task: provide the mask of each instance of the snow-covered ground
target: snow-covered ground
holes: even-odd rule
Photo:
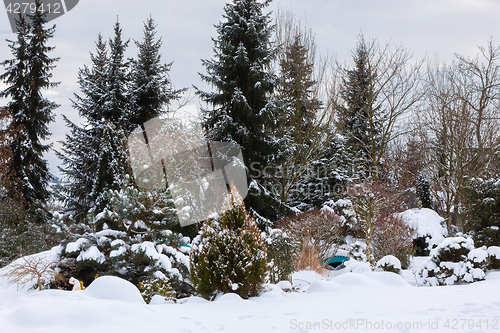
[[[265,290],[259,297],[244,300],[234,294],[221,295],[212,303],[196,296],[180,300],[176,303],[165,301],[161,296],[155,296],[149,305],[145,303],[135,286],[124,280],[114,277],[99,277],[86,290],[80,291],[47,290],[43,291],[26,290],[25,286],[10,284],[1,276],[7,269],[0,269],[0,329],[0,333],[55,332],[87,333],[110,332],[130,333],[145,332],[325,332],[341,331],[352,332],[500,332],[500,271],[488,272],[484,281],[467,284],[437,287],[418,286],[415,272],[429,261],[429,257],[417,257],[412,259],[410,267],[399,274],[372,270],[369,264],[350,260],[342,270],[325,271],[325,276],[309,271],[296,272],[293,276],[293,292],[289,282],[281,282],[276,285],[266,285]],[[426,236],[430,244],[441,243],[446,235],[441,218],[431,210],[408,210],[401,214],[404,220],[412,225],[419,236]],[[31,256],[26,259],[45,259],[49,262],[57,259],[58,247],[49,251]]]
[[[416,258],[409,269],[401,274],[368,271],[363,264],[348,265],[344,270],[330,272],[330,276],[323,276],[307,271],[295,273],[293,283],[300,292],[285,292],[277,285],[267,285],[267,291],[258,297],[244,300],[233,294],[226,294],[211,302],[195,296],[176,303],[166,303],[159,295],[148,305],[143,302],[138,290],[130,283],[115,277],[100,277],[84,291],[71,291],[49,290],[26,293],[17,292],[4,281],[0,286],[0,333],[47,332],[121,332],[300,332],[342,331],[363,332],[381,331],[396,332],[500,332],[500,271],[489,272],[485,281],[470,284],[441,287],[417,287],[411,269],[427,258]],[[279,285],[286,289],[286,282]]]

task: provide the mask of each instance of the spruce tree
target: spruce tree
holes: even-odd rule
[[[416,194],[420,200],[421,203],[423,208],[427,208],[432,209],[433,207],[432,196],[430,190],[430,186],[429,181],[425,175],[423,174],[419,174],[417,183],[416,184]]]
[[[270,14],[263,14],[263,9],[268,6],[269,0],[262,3],[255,0],[235,0],[225,6],[224,20],[216,25],[218,35],[214,40],[215,56],[211,59],[202,61],[208,75],[200,74],[202,79],[213,86],[216,92],[207,92],[197,91],[202,100],[213,108],[209,110],[204,110],[206,126],[210,139],[218,141],[233,141],[241,146],[246,167],[261,171],[274,160],[277,144],[273,134],[276,126],[276,110],[271,102],[271,95],[278,80],[270,71],[270,64],[276,56],[277,50],[271,41],[272,28]],[[249,194],[245,200],[251,211],[265,217],[276,215],[276,209],[271,206],[276,200],[267,196],[262,190],[261,179],[256,179],[257,183],[251,183]],[[260,198],[256,195],[255,188],[260,188]]]
[[[66,210],[71,212],[78,223],[84,221],[86,214],[93,205],[91,194],[97,171],[97,167],[99,140],[100,128],[94,128],[90,126],[78,125],[63,116],[67,126],[70,130],[70,134],[66,135],[66,140],[61,142],[63,146],[61,152],[55,151],[61,161],[63,166],[59,168],[65,179],[65,183],[61,184],[56,192],[59,200],[65,204]]]
[[[74,94],[73,106],[86,121],[83,125],[74,124],[65,117],[65,121],[71,132],[62,143],[63,147],[62,152],[56,153],[62,162],[63,166],[59,167],[65,181],[57,193],[60,200],[64,202],[67,211],[74,215],[77,222],[83,222],[87,213],[93,206],[92,190],[96,180],[99,147],[103,132],[103,113],[109,102],[109,95],[108,72],[109,60],[107,44],[100,33],[96,45],[96,54],[90,53],[92,67],[85,66],[78,71],[78,78],[81,94]]]
[[[114,26],[115,37],[109,40],[110,53],[106,76],[108,85],[107,96],[102,115],[103,119],[112,121],[115,125],[128,131],[130,127],[131,108],[131,104],[129,100],[130,96],[130,74],[129,70],[130,65],[129,61],[125,59],[125,52],[128,46],[129,40],[123,42],[122,35],[122,30],[118,21]]]
[[[165,111],[163,108],[171,102],[180,98],[180,94],[186,89],[174,90],[168,75],[173,62],[166,64],[162,63],[160,51],[162,44],[161,38],[155,41],[156,31],[156,25],[151,16],[144,25],[144,38],[142,42],[134,41],[139,51],[136,59],[132,63],[132,90],[131,94],[132,104],[132,112],[130,120],[132,127],[140,126],[149,120],[159,116]]]
[[[322,103],[315,95],[315,88],[318,82],[313,79],[314,64],[307,53],[314,51],[308,49],[304,44],[302,36],[299,34],[293,37],[293,42],[286,47],[283,57],[280,60],[280,64],[282,81],[281,86],[285,106],[285,110],[286,127],[292,129],[295,137],[295,141],[299,142],[304,141],[296,137],[300,135],[305,136],[309,130],[311,130],[318,111],[322,108]]]
[[[286,204],[295,203],[298,198],[290,200],[290,194],[301,192],[305,201],[308,194],[304,190],[307,186],[303,182],[314,161],[320,158],[326,148],[324,145],[330,135],[324,135],[330,132],[322,122],[319,112],[323,107],[323,103],[317,98],[319,84],[314,78],[314,56],[315,48],[314,37],[301,32],[295,32],[295,35],[284,42],[284,49],[280,56],[280,83],[277,88],[277,104],[280,109],[280,124],[277,135],[280,140],[280,148],[277,159],[279,166],[277,181],[281,201]]]
[[[125,131],[121,128],[114,125],[112,121],[107,120],[104,125],[97,155],[97,160],[95,182],[92,189],[91,198],[94,203],[93,210],[95,213],[99,213],[106,207],[109,202],[108,193],[109,190],[117,190],[121,187],[126,175],[130,174],[128,156],[126,149],[126,140]]]
[[[370,110],[373,103],[373,95],[371,83],[371,79],[372,75],[369,62],[369,51],[363,38],[358,43],[356,49],[353,54],[354,69],[350,70],[345,70],[345,75],[341,94],[344,104],[339,107],[339,117],[338,128],[341,134],[347,138],[347,145],[357,151],[359,156],[366,160],[365,164],[369,166],[377,148],[376,138],[380,131],[378,121],[377,110]]]
[[[96,123],[101,121],[104,116],[104,110],[108,101],[108,75],[107,75],[109,63],[108,47],[106,42],[103,38],[99,33],[96,45],[96,54],[90,53],[92,65],[90,68],[86,65],[78,70],[78,83],[82,95],[74,94],[73,106],[79,113],[80,117],[86,118],[88,123]]]
[[[48,168],[48,164],[42,155],[50,149],[50,144],[42,144],[41,140],[46,140],[51,136],[47,125],[54,120],[53,110],[59,106],[43,97],[42,91],[59,85],[51,80],[54,64],[60,58],[51,58],[47,55],[55,48],[47,45],[49,39],[54,36],[55,27],[45,28],[47,13],[37,11],[27,15],[28,20],[21,16],[17,23],[18,29],[18,36],[17,41],[10,41],[10,47],[15,58],[1,63],[8,69],[0,77],[9,87],[0,93],[0,97],[13,99],[7,104],[13,113],[13,127],[21,129],[16,138],[12,143],[13,160],[10,168],[15,171],[21,193],[27,203],[38,203],[43,204],[49,197],[48,183],[52,178]],[[42,3],[37,1],[38,6]]]

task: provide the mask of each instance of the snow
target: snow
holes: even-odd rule
[[[385,256],[378,261],[376,265],[377,267],[388,266],[392,266],[397,269],[401,269],[401,263],[399,259],[394,256],[390,255],[386,255],[388,256]]]
[[[497,258],[495,259],[500,259],[500,247],[496,246],[490,246],[487,250],[488,255]]]
[[[444,219],[431,209],[425,208],[419,209],[415,208],[404,211],[398,215],[405,221],[405,223],[415,230],[414,238],[421,237],[426,237],[426,240],[429,245],[429,250],[442,242],[447,235],[447,230],[444,224]]]
[[[131,283],[118,277],[108,276],[102,276],[93,281],[82,293],[85,296],[96,299],[103,300],[121,301],[126,302],[144,304],[144,301],[138,289]]]
[[[99,263],[103,263],[106,259],[103,253],[100,252],[96,246],[91,246],[86,250],[81,252],[77,258],[77,261],[89,260],[93,260]]]
[[[79,251],[82,246],[83,245],[89,241],[85,238],[79,238],[77,241],[68,243],[66,247],[66,251],[67,253],[71,253]]]
[[[310,271],[295,272],[291,283],[284,281],[277,284],[265,284],[265,291],[260,296],[245,300],[234,294],[219,295],[213,303],[194,296],[177,302],[167,301],[156,295],[149,305],[145,303],[134,285],[120,278],[108,276],[99,277],[83,291],[65,291],[57,290],[31,291],[27,294],[16,291],[0,280],[0,332],[30,333],[69,332],[76,333],[99,332],[243,332],[290,332],[343,331],[370,332],[374,331],[415,332],[432,332],[447,331],[446,322],[451,327],[451,320],[457,320],[459,324],[453,332],[486,332],[486,320],[498,320],[500,305],[498,298],[500,287],[500,271],[494,271],[487,273],[484,281],[469,284],[439,287],[417,287],[411,270],[429,257],[412,260],[411,267],[400,275],[394,273],[371,271],[369,264],[351,260],[346,263],[347,267],[339,271],[326,271],[323,275]],[[461,318],[474,321],[474,327],[462,326]],[[48,255],[58,253],[54,250],[39,255]],[[383,322],[385,329],[374,329]],[[314,324],[319,322],[321,329],[314,329]],[[482,328],[475,326],[482,320]],[[293,287],[295,292],[285,291]],[[359,272],[352,272],[356,266]],[[388,329],[389,322],[393,329]]]
[[[468,259],[474,262],[478,263],[485,262],[488,256],[488,252],[484,249],[480,248],[476,249],[474,249],[470,251],[468,255]]]
[[[439,253],[441,249],[449,248],[454,249],[458,249],[462,247],[466,248],[470,251],[474,250],[474,243],[472,239],[471,238],[457,237],[449,237],[445,239],[436,247],[430,253],[431,256],[439,256]]]

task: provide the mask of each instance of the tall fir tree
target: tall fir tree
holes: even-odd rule
[[[280,60],[280,64],[282,81],[281,88],[284,99],[286,126],[288,128],[292,128],[295,137],[295,141],[302,142],[301,138],[296,137],[300,135],[304,136],[314,125],[317,113],[322,106],[322,102],[315,96],[315,89],[318,82],[313,79],[314,65],[309,54],[311,52],[305,44],[302,36],[298,34],[293,37],[293,42],[287,46],[283,55]]]
[[[137,59],[132,62],[132,90],[131,94],[132,106],[132,112],[130,120],[132,127],[140,126],[149,120],[159,116],[165,111],[165,106],[175,100],[180,99],[180,95],[187,89],[174,90],[169,77],[169,72],[173,62],[166,64],[162,63],[160,51],[162,44],[161,38],[155,39],[157,26],[151,17],[144,23],[144,38],[142,42],[134,41],[139,51]]]
[[[108,101],[108,75],[107,75],[109,63],[108,47],[106,42],[100,33],[96,43],[96,54],[90,53],[92,65],[90,68],[86,65],[78,70],[78,83],[80,87],[81,95],[74,93],[73,107],[78,111],[80,116],[86,118],[88,123],[96,123],[102,120],[105,106]]]
[[[378,122],[380,120],[376,116],[377,110],[371,110],[371,106],[374,105],[371,79],[373,74],[370,67],[369,60],[369,51],[363,37],[358,42],[357,46],[353,54],[354,69],[350,70],[345,70],[345,75],[341,95],[344,104],[339,107],[339,119],[338,126],[339,132],[347,138],[347,145],[358,152],[358,156],[364,159],[367,167],[370,166],[371,161],[377,148],[376,138],[380,130]]]
[[[59,58],[52,58],[47,55],[55,48],[46,44],[54,36],[55,26],[46,29],[47,13],[37,11],[27,15],[27,21],[22,15],[17,23],[18,29],[18,36],[17,41],[10,41],[10,47],[15,58],[1,63],[8,69],[0,77],[9,87],[0,93],[0,97],[13,99],[7,104],[13,113],[13,127],[21,129],[12,143],[12,150],[13,156],[10,168],[15,173],[19,188],[23,198],[29,204],[42,204],[46,202],[50,195],[48,183],[52,178],[48,168],[48,162],[42,157],[50,148],[50,144],[43,144],[42,141],[50,137],[48,126],[54,119],[53,110],[60,106],[43,97],[43,90],[55,87],[60,83],[51,82],[52,72]],[[40,6],[41,2],[37,0],[36,4]]]
[[[111,120],[107,120],[104,125],[101,140],[100,138],[99,149],[97,153],[97,160],[95,180],[91,194],[92,201],[94,202],[93,211],[97,213],[101,212],[109,203],[108,190],[118,190],[122,185],[126,175],[130,174],[128,156],[126,149],[126,137],[125,130],[115,125]]]
[[[131,127],[130,123],[131,113],[130,92],[130,62],[125,59],[125,52],[128,46],[129,40],[123,42],[122,35],[122,30],[118,21],[114,26],[115,37],[109,39],[110,54],[107,74],[108,94],[107,102],[102,112],[103,119],[112,121],[115,125],[128,131]]]
[[[70,134],[66,136],[66,140],[62,144],[62,151],[56,153],[63,163],[60,169],[65,181],[57,193],[60,200],[65,203],[66,210],[74,216],[77,222],[83,222],[87,213],[93,206],[92,190],[94,187],[97,170],[99,145],[102,134],[103,113],[109,100],[108,69],[109,63],[108,46],[100,33],[96,45],[96,52],[90,54],[92,64],[91,67],[85,66],[78,71],[78,83],[82,94],[74,94],[73,106],[86,121],[83,125],[75,124],[65,117],[66,123],[70,130]]]
[[[80,125],[71,122],[67,117],[63,116],[67,126],[70,130],[70,134],[66,134],[66,140],[62,144],[62,150],[55,153],[63,164],[59,168],[64,177],[65,182],[59,185],[56,195],[60,201],[64,203],[67,210],[71,212],[77,222],[83,222],[86,214],[93,205],[91,194],[97,171],[97,167],[99,140],[97,134],[101,132],[99,128],[94,128],[90,126]]]
[[[125,145],[120,143],[130,127],[129,76],[129,64],[125,61],[124,53],[128,43],[122,41],[120,24],[117,22],[114,26],[115,37],[109,40],[109,50],[108,45],[100,33],[96,45],[96,53],[91,55],[91,67],[85,66],[79,70],[78,79],[81,95],[74,93],[73,106],[85,120],[84,125],[77,125],[66,119],[67,124],[71,131],[63,145],[62,153],[58,154],[64,164],[60,169],[65,178],[66,182],[61,189],[59,195],[65,202],[68,211],[75,215],[78,221],[82,222],[90,209],[98,210],[103,208],[107,201],[103,194],[111,189],[116,189],[117,184],[109,179],[108,174],[116,171],[111,166],[118,170],[128,170],[128,165],[124,164],[118,167],[112,163],[128,163],[127,159],[121,158],[112,162],[104,152],[110,149],[122,149],[113,153],[120,156],[126,154]],[[126,174],[120,171],[115,177],[122,177]],[[109,136],[119,134],[121,138],[110,138]],[[106,143],[102,143],[105,138],[109,139]],[[104,170],[108,165],[110,170]],[[96,208],[96,201],[100,202]]]
[[[277,49],[271,42],[272,29],[270,14],[263,14],[263,9],[268,6],[270,1],[261,3],[255,0],[235,0],[224,7],[224,20],[216,25],[218,35],[214,40],[215,56],[209,60],[202,60],[208,75],[201,75],[202,80],[212,85],[216,91],[210,92],[197,91],[202,100],[213,108],[205,111],[206,126],[210,139],[220,141],[231,141],[241,145],[243,152],[243,157],[246,167],[261,171],[274,160],[277,149],[277,144],[273,134],[276,126],[276,109],[271,101],[271,95],[277,83],[277,78],[270,70],[270,66],[277,53]],[[254,179],[254,183],[249,177],[250,185],[249,194],[245,200],[246,205],[254,215],[258,214],[265,217],[271,217],[277,213],[271,204],[277,200],[267,197],[260,184],[261,179]],[[260,187],[260,196],[254,191]]]
[[[309,34],[299,31],[295,31],[294,35],[284,41],[284,49],[280,56],[280,83],[277,88],[277,104],[280,109],[280,124],[277,135],[280,140],[280,148],[278,156],[279,170],[277,180],[277,186],[280,190],[280,199],[285,204],[290,204],[293,200],[295,206],[298,198],[290,201],[290,193],[302,193],[305,200],[307,184],[302,183],[307,178],[306,174],[311,170],[312,162],[321,157],[323,151],[327,149],[324,145],[328,130],[318,115],[324,104],[317,97],[319,83],[314,78],[314,71],[315,67],[314,58],[315,46],[314,37]]]

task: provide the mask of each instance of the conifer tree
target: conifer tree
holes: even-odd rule
[[[95,180],[92,190],[91,196],[94,203],[93,211],[97,213],[102,211],[109,201],[106,193],[110,190],[118,190],[121,186],[127,174],[129,174],[129,166],[128,155],[126,149],[126,140],[125,131],[121,128],[115,126],[112,121],[107,120],[104,125],[97,155],[97,160]]]
[[[358,152],[360,157],[364,158],[368,164],[372,158],[373,152],[372,142],[371,138],[377,135],[378,129],[376,122],[370,122],[370,109],[373,97],[371,90],[371,76],[369,64],[369,54],[365,42],[361,38],[353,55],[354,69],[345,71],[346,76],[343,81],[342,97],[345,104],[339,107],[339,119],[338,128],[341,134],[347,138],[347,144]]]
[[[209,220],[202,227],[198,236],[193,240],[192,249],[190,254],[191,278],[199,294],[208,299],[212,298],[219,292],[233,292],[244,298],[257,295],[262,285],[267,269],[266,256],[267,252],[265,244],[260,232],[255,222],[250,216],[246,210],[242,199],[234,186],[224,202],[225,211],[218,220]]]
[[[129,99],[130,95],[129,89],[130,83],[130,75],[129,71],[130,63],[125,60],[125,51],[128,46],[129,40],[123,42],[122,35],[122,30],[118,21],[114,26],[115,36],[109,40],[110,53],[109,58],[109,62],[106,75],[108,87],[107,93],[108,95],[102,113],[103,119],[112,121],[115,125],[128,131],[130,127],[131,107]]]
[[[72,213],[77,222],[82,222],[86,214],[93,205],[91,194],[97,171],[97,167],[99,140],[97,134],[101,132],[99,128],[94,128],[90,126],[78,125],[70,121],[67,117],[63,116],[67,126],[70,130],[70,134],[66,135],[66,140],[61,142],[63,146],[60,152],[56,151],[56,154],[61,161],[63,166],[59,168],[65,179],[65,183],[61,185],[56,193],[59,200],[65,204],[66,209]]]
[[[255,0],[235,0],[225,6],[224,20],[216,25],[218,35],[214,40],[215,56],[211,59],[202,61],[208,75],[200,74],[202,79],[213,86],[216,92],[207,92],[197,91],[202,100],[213,108],[205,111],[206,126],[210,139],[218,141],[233,141],[242,147],[244,161],[247,168],[255,168],[261,171],[275,158],[277,143],[273,135],[276,124],[276,109],[272,104],[270,98],[278,80],[269,70],[271,63],[276,56],[277,50],[271,41],[272,28],[269,14],[263,14],[263,9],[268,6],[269,0],[262,3]],[[254,189],[259,187],[259,183],[251,183],[250,192],[245,201],[252,212],[269,217],[277,213],[271,206],[275,199],[268,197],[259,197],[253,194]]]
[[[168,74],[173,63],[163,64],[161,58],[160,50],[162,43],[161,38],[155,41],[156,31],[156,24],[151,17],[144,23],[144,38],[142,42],[134,41],[139,51],[137,59],[132,62],[132,93],[131,91],[132,107],[131,124],[133,127],[144,124],[147,121],[159,116],[165,111],[164,107],[172,101],[179,99],[181,94],[185,89],[176,90],[172,88],[172,85]]]
[[[92,65],[90,68],[86,65],[78,70],[78,82],[82,95],[74,94],[73,107],[78,111],[80,116],[86,118],[89,123],[96,123],[102,120],[105,107],[108,100],[108,77],[107,75],[109,63],[108,47],[106,42],[100,33],[96,43],[96,54],[90,53]]]
[[[423,208],[427,208],[432,209],[433,207],[432,196],[431,196],[429,180],[428,179],[424,174],[420,173],[418,177],[418,180],[416,186],[416,194],[420,200],[421,203]]]
[[[57,152],[57,156],[61,159],[63,166],[59,168],[66,181],[57,193],[60,200],[64,201],[67,211],[72,213],[78,222],[83,222],[88,211],[92,208],[94,203],[91,192],[94,187],[98,161],[98,152],[103,130],[103,113],[109,100],[108,83],[108,72],[109,60],[107,44],[100,33],[96,45],[96,54],[90,53],[92,67],[85,66],[78,71],[78,79],[81,95],[74,93],[73,106],[86,121],[83,125],[74,124],[65,117],[64,118],[71,132],[62,143],[63,147],[62,152]]]
[[[9,87],[0,93],[0,97],[13,99],[7,104],[13,113],[13,122],[14,128],[23,128],[12,143],[13,160],[10,168],[15,171],[21,193],[27,203],[45,203],[49,196],[48,183],[52,177],[48,169],[48,164],[42,155],[50,149],[50,145],[40,142],[49,138],[50,134],[48,126],[54,119],[53,110],[59,106],[43,97],[42,91],[56,86],[59,84],[51,81],[52,71],[58,58],[51,58],[47,55],[55,48],[47,45],[49,39],[54,36],[55,27],[45,28],[47,12],[36,11],[35,13],[27,15],[28,21],[21,15],[17,23],[18,27],[17,41],[10,41],[10,48],[15,58],[2,63],[7,69],[0,77]],[[36,1],[37,6],[41,5],[41,1]]]
[[[282,203],[296,205],[297,201],[308,200],[306,190],[307,186],[304,182],[308,171],[312,171],[312,164],[322,156],[327,147],[328,142],[333,139],[332,132],[328,127],[329,112],[319,112],[324,109],[322,101],[318,98],[321,82],[316,79],[315,71],[316,61],[315,57],[316,47],[314,36],[309,30],[303,28],[290,16],[280,16],[278,22],[281,28],[278,34],[278,39],[284,50],[279,54],[280,76],[280,83],[277,88],[276,94],[277,104],[280,110],[280,124],[277,135],[280,140],[280,148],[277,160],[279,167],[277,174],[276,184],[280,191],[279,195]],[[295,197],[292,201],[290,196],[292,193],[298,194],[301,198]]]

